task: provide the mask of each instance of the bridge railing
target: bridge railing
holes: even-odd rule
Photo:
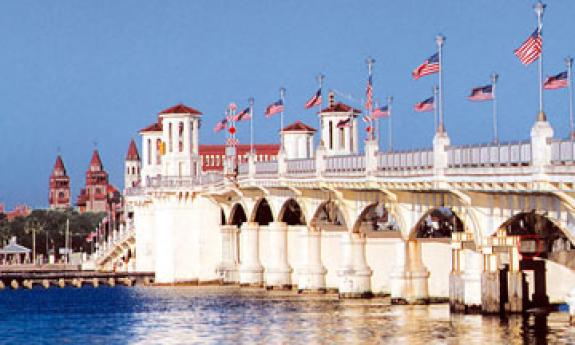
[[[147,186],[153,188],[189,188],[195,186],[203,186],[215,184],[219,183],[223,181],[223,175],[219,172],[210,172],[195,176],[163,176],[149,177],[147,182]]]
[[[314,157],[309,159],[298,159],[286,160],[286,168],[287,174],[292,175],[306,175],[310,176],[311,175],[315,175],[316,171],[316,161]]]
[[[260,162],[256,162],[255,164],[256,172],[255,170],[256,175],[268,175],[277,174],[278,172],[278,162],[276,161],[262,161]]]
[[[344,156],[330,156],[325,158],[325,167],[326,165],[325,174],[328,175],[360,175],[365,173],[365,155],[346,155]]]
[[[377,156],[377,166],[379,171],[400,170],[410,170],[427,169],[433,166],[433,149],[425,149],[423,150],[391,152],[380,152]]]
[[[238,175],[242,175],[242,176],[250,174],[249,173],[249,166],[248,162],[243,162],[238,164]]]
[[[571,140],[556,140],[551,143],[551,162],[556,165],[573,164],[575,163],[575,141]]]
[[[488,144],[467,146],[451,147],[447,148],[448,158],[448,168],[454,168],[485,167],[490,166],[526,166],[531,164],[531,144],[528,140],[524,142],[519,142],[503,144]]]

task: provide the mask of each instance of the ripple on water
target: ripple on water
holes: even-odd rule
[[[303,296],[290,293],[271,293],[258,290],[241,290],[233,288],[105,288],[6,290],[0,293],[0,343],[39,344],[128,344],[253,343],[390,343],[395,345],[406,344],[534,344],[575,343],[575,332],[568,324],[568,314],[555,312],[546,317],[513,317],[503,320],[496,317],[484,317],[477,315],[450,314],[447,305],[414,306],[392,306],[384,299],[362,300],[339,300],[333,296]]]

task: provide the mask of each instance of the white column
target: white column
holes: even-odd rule
[[[301,266],[296,269],[297,279],[298,291],[304,291],[325,292],[326,288],[325,276],[327,271],[323,265],[321,259],[321,232],[312,230],[312,229],[306,227],[301,230],[300,239],[301,246],[299,248],[301,255]]]
[[[291,289],[291,283],[290,276],[292,269],[288,262],[287,231],[287,224],[283,222],[270,222],[267,229],[269,242],[269,266],[265,267],[265,286],[273,288],[282,288]]]
[[[261,286],[263,281],[263,268],[259,259],[258,223],[247,222],[242,224],[240,235],[241,248],[240,253],[240,284],[244,285]]]
[[[409,240],[405,242],[399,242],[396,246],[396,264],[391,274],[391,294],[392,302],[396,302],[419,303],[428,301],[428,284],[429,272],[423,264],[421,254],[421,244],[416,240]]]
[[[239,260],[238,255],[238,238],[237,240],[238,228],[236,225],[222,225],[220,228],[222,248],[221,261],[216,269],[221,278],[224,283],[235,283],[239,282],[238,267]]]
[[[365,244],[366,240],[364,234],[346,232],[341,236],[342,264],[338,270],[339,282],[339,292],[340,296],[353,298],[358,297],[369,297],[371,294],[371,279],[372,271],[367,264],[365,254]]]
[[[196,119],[194,119],[192,123],[193,123],[193,146],[193,153],[196,155],[198,155],[198,135],[199,131],[198,120]]]
[[[191,122],[187,119],[183,121],[183,132],[182,136],[183,144],[183,153],[187,155],[189,155],[190,151],[190,144],[191,146],[190,139],[190,128]],[[191,172],[191,168],[188,173],[189,175]]]
[[[468,250],[464,250],[465,262],[464,272],[462,276],[464,287],[464,302],[466,310],[481,311],[482,299],[481,297],[482,293],[481,284],[483,269],[483,254]]]

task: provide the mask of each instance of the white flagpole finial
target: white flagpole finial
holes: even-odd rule
[[[544,112],[543,89],[543,55],[542,46],[543,44],[541,40],[541,52],[539,57],[538,66],[539,88],[539,112],[537,116],[537,121],[547,121],[546,116]],[[537,1],[533,8],[537,16],[537,19],[539,35],[541,35],[542,25],[542,18],[546,7],[547,6],[540,1]]]
[[[438,48],[439,64],[439,80],[438,95],[437,99],[438,103],[438,119],[437,132],[442,134],[445,130],[444,122],[443,99],[443,65],[442,48],[445,42],[446,38],[441,34],[436,35],[436,43]],[[434,101],[435,104],[435,98]]]

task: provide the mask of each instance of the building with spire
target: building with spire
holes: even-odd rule
[[[108,178],[108,174],[104,169],[98,150],[94,150],[89,167],[86,173],[86,178],[85,187],[80,192],[76,204],[80,212],[106,212],[110,214],[112,218],[116,218],[116,213],[121,212],[122,201],[122,197],[120,193],[113,185],[109,184]]]
[[[60,155],[58,155],[49,180],[49,205],[51,209],[62,209],[71,207],[70,198],[70,179],[66,172],[66,170],[62,159]]]
[[[124,186],[124,188],[134,187],[140,184],[140,176],[141,162],[137,147],[133,138],[130,142],[125,161]]]

